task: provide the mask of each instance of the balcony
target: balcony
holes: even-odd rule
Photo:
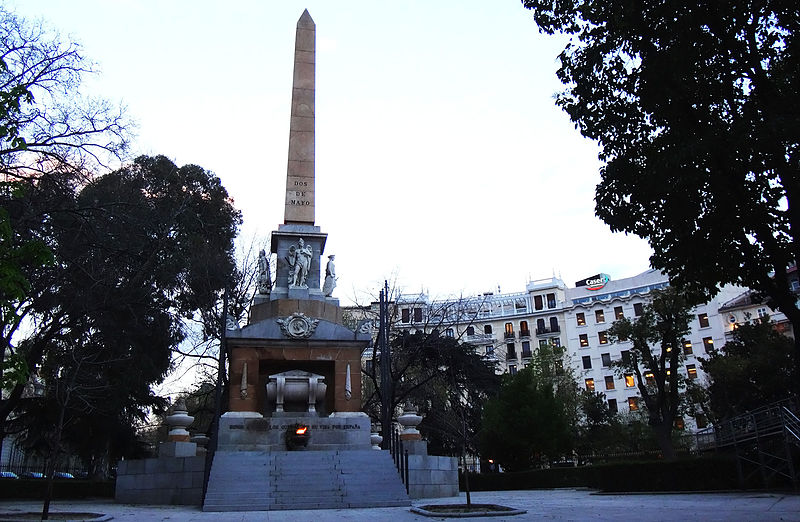
[[[473,335],[466,335],[465,339],[467,343],[476,344],[490,344],[494,343],[495,339],[495,334],[475,334]]]
[[[514,340],[515,338],[515,333],[513,332],[504,332],[504,339],[509,340]]]
[[[547,335],[560,333],[560,327],[558,326],[554,326],[549,327],[541,328],[536,327],[536,335],[539,336],[543,336]]]
[[[517,359],[516,352],[515,350],[511,350],[507,352],[506,356],[506,360],[508,361]]]
[[[519,334],[521,340],[523,338],[528,338],[531,336],[530,331],[531,330],[521,330]]]

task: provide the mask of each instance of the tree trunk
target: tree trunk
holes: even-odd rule
[[[663,456],[666,461],[670,461],[675,460],[676,457],[671,438],[671,424],[667,425],[662,424],[660,425],[653,426],[657,441],[661,450]]]

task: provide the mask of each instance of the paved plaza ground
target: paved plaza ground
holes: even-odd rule
[[[525,515],[486,518],[493,521],[550,520],[614,520],[682,521],[691,520],[714,521],[800,521],[800,495],[757,492],[741,493],[647,494],[598,494],[590,490],[559,489],[551,490],[489,492],[478,492],[471,494],[473,503],[492,503],[527,510]],[[372,522],[386,520],[393,522],[433,520],[443,520],[410,513],[409,508],[392,508],[336,510],[205,513],[196,508],[168,506],[140,506],[117,504],[106,500],[96,501],[55,501],[52,506],[52,511],[98,512],[113,516],[113,520],[132,521],[168,521],[172,522],[195,521],[319,521],[336,520]],[[3,513],[41,510],[41,503],[30,501],[0,501],[0,521]],[[460,499],[448,498],[417,500],[413,502],[415,506],[464,502],[463,492]]]

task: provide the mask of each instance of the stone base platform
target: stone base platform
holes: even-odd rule
[[[284,413],[274,417],[265,417],[253,412],[228,412],[221,417],[218,435],[218,451],[287,451],[285,436],[288,429],[295,424],[302,424],[309,427],[310,438],[307,447],[303,451],[360,450],[369,450],[371,446],[370,441],[370,421],[368,416],[362,412],[344,413],[335,413],[328,417],[320,417],[301,414]]]

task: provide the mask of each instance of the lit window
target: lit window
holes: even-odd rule
[[[709,322],[708,315],[705,313],[700,313],[702,314],[698,314],[698,319],[700,327],[703,328],[709,327]]]
[[[606,390],[614,390],[615,388],[614,377],[612,376],[606,376],[604,377]]]
[[[635,383],[633,374],[625,374],[624,377],[626,387],[630,388],[635,386]]]
[[[514,337],[513,323],[507,322],[509,323],[505,323],[505,336],[508,337]]]
[[[616,399],[608,399],[608,406],[611,413],[614,414],[618,413],[618,408]]]
[[[625,317],[623,311],[623,307],[621,306],[616,306],[614,309],[615,319],[618,320],[622,319]]]
[[[633,305],[634,311],[634,315],[638,317],[642,315],[643,313],[643,304],[641,303],[636,303]]]
[[[712,337],[707,337],[703,338],[703,343],[706,353],[712,353],[714,350],[714,342]]]
[[[604,314],[603,310],[596,310],[595,313],[596,319],[596,323],[603,323],[605,322],[604,318]]]
[[[653,373],[652,372],[648,372],[643,376],[645,376],[646,384],[649,385],[654,386],[655,384],[655,378]]]
[[[611,358],[610,353],[603,353],[602,355],[601,353],[602,365],[604,367],[609,367],[611,364]]]
[[[410,310],[407,308],[405,308],[401,310],[401,322],[404,323],[409,323],[410,321]]]
[[[470,336],[474,336],[475,334],[475,330],[473,326],[468,326],[466,332],[467,335]]]
[[[693,351],[692,342],[688,340],[684,340],[683,348],[684,352],[684,355],[689,355],[693,354]]]
[[[527,321],[521,321],[520,324],[520,335],[523,336],[528,336],[531,334],[530,333]]]
[[[589,344],[588,339],[588,335],[586,334],[580,334],[579,337],[579,342],[581,347],[588,347]]]
[[[602,332],[598,332],[598,336],[599,342],[601,345],[606,344],[608,343],[607,332],[608,331],[600,331]]]
[[[586,326],[585,315],[583,312],[578,312],[580,313],[576,313],[576,318],[577,326]]]
[[[589,379],[585,379],[585,381],[586,389],[589,391],[594,391],[595,389],[594,384],[594,380],[590,378]]]
[[[490,325],[485,325],[484,328],[484,334],[485,334],[489,335],[493,333],[492,326]]]
[[[582,359],[583,368],[586,369],[591,369],[592,367],[591,361],[591,357],[589,356],[583,356]]]
[[[691,379],[696,379],[698,378],[696,366],[694,364],[690,364],[686,366],[687,370],[688,378]]]
[[[632,411],[638,411],[639,407],[638,401],[638,397],[630,397],[629,399],[628,397],[628,402],[629,410]]]
[[[676,417],[674,421],[674,427],[679,430],[683,430],[685,427],[684,419],[681,417]]]

